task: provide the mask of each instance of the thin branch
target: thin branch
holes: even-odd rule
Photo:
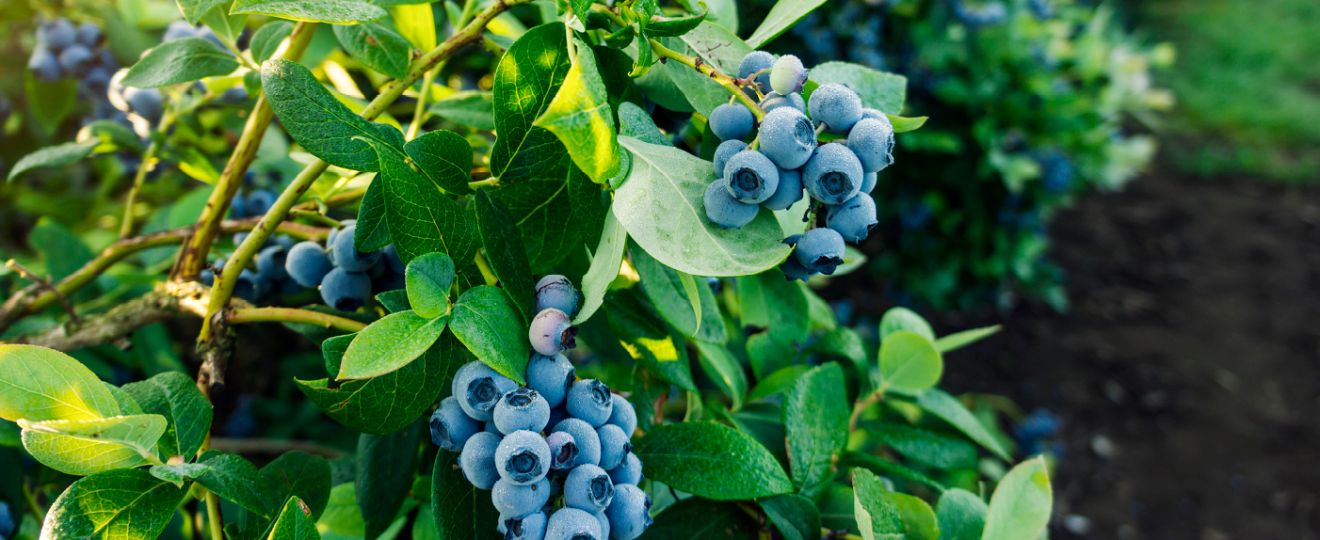
[[[690,56],[671,50],[655,39],[650,39],[649,42],[653,51],[662,59],[673,59],[706,75],[722,86],[752,111],[758,122],[762,120],[766,113],[758,104],[744,93],[738,84],[738,80],[723,73],[710,64],[698,58]]]
[[[32,281],[37,284],[40,288],[48,291],[57,296],[61,303],[70,320],[73,325],[78,325],[80,320],[70,299],[57,288],[53,286],[47,278],[42,278],[26,267],[14,260],[10,260],[5,263],[7,267],[15,270],[23,277]]]
[[[146,175],[155,167],[156,154],[159,150],[160,144],[158,138],[154,138],[141,157],[141,161],[135,174],[134,182],[128,193],[119,236],[121,239],[130,237],[133,233],[134,217],[134,208],[138,194],[145,182]],[[168,129],[169,115],[162,121],[158,129]]]
[[[234,309],[226,317],[228,324],[248,324],[264,322],[286,322],[307,324],[336,329],[351,333],[360,331],[368,325],[354,320],[314,311],[294,308],[265,307],[255,308]]]

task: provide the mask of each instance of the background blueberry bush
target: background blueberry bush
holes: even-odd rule
[[[994,326],[939,337],[914,311],[896,307],[877,322],[858,323],[831,308],[804,280],[814,273],[845,275],[867,264],[858,243],[898,200],[893,172],[922,163],[889,152],[910,138],[953,136],[926,126],[926,102],[907,100],[908,78],[873,67],[753,52],[777,42],[821,5],[817,1],[780,0],[750,34],[736,32],[726,5],[511,1],[409,4],[390,1],[124,0],[111,6],[5,7],[5,42],[25,52],[24,77],[5,121],[7,194],[15,194],[11,226],[29,229],[28,251],[14,250],[0,279],[8,294],[0,309],[0,533],[6,538],[385,538],[518,538],[591,540],[649,538],[1038,538],[1051,518],[1052,492],[1047,459],[1023,455],[1001,427],[1002,413],[939,390],[945,356],[998,330]],[[321,352],[261,356],[246,340],[274,324],[299,333]],[[1073,163],[1063,151],[1031,138],[1031,163]],[[995,8],[958,6],[960,16],[991,24]],[[718,147],[750,138],[720,169]]]

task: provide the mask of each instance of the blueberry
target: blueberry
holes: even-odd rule
[[[216,262],[212,263],[211,267],[201,272],[200,277],[202,282],[209,287],[214,285],[214,277],[216,273],[222,271],[225,265],[226,261],[224,258],[218,258]]]
[[[738,77],[744,79],[756,72],[773,68],[775,63],[775,59],[773,55],[764,51],[753,51],[745,56],[740,63],[738,71]],[[769,92],[771,83],[771,73],[766,73],[757,77],[755,81],[762,94]]]
[[[263,297],[270,291],[272,284],[269,280],[250,270],[244,268],[235,284],[234,288],[233,295],[249,302],[254,303]]]
[[[464,445],[459,457],[460,467],[466,479],[479,489],[490,490],[501,477],[495,463],[495,454],[501,442],[499,435],[483,431],[475,434]]]
[[[562,404],[551,408],[550,419],[547,425],[548,429],[552,430],[561,422],[569,417],[566,407]],[[571,386],[571,382],[568,384]]]
[[[27,67],[32,73],[35,79],[44,84],[53,84],[59,81],[62,75],[58,58],[51,52],[47,49],[39,46],[33,52],[29,59]]]
[[[805,232],[798,241],[794,253],[798,261],[811,272],[816,273],[832,274],[838,265],[843,264],[844,241],[841,235],[835,230],[828,228],[818,228]]]
[[[790,256],[785,261],[780,264],[779,268],[788,280],[794,280],[807,281],[810,277],[819,272],[813,272],[809,270],[794,256]]]
[[[796,169],[779,169],[779,182],[774,194],[761,203],[765,208],[773,210],[785,210],[801,199],[804,191],[802,182],[801,171]]]
[[[870,229],[878,223],[876,216],[876,206],[871,196],[865,193],[859,193],[841,205],[829,207],[826,222],[828,227],[840,233],[845,241],[854,242],[860,242],[866,238]]]
[[[554,308],[564,312],[571,317],[578,313],[578,305],[580,298],[580,294],[567,277],[560,275],[546,275],[538,281],[535,287],[537,302],[536,311],[540,312],[548,308]]]
[[[593,514],[599,525],[602,532],[601,534],[602,538],[609,538],[611,535],[611,528],[607,517],[604,513],[604,509]]]
[[[865,118],[857,122],[849,133],[847,140],[847,146],[857,156],[865,172],[878,172],[893,163],[893,150],[895,141],[893,125],[886,116],[884,120]]]
[[[242,244],[250,235],[250,231],[242,231],[235,233],[232,237],[232,242],[236,247]]]
[[[15,526],[14,519],[6,502],[0,501],[0,539],[11,538],[14,532]]]
[[[43,45],[53,53],[58,53],[76,42],[77,36],[77,29],[66,19],[61,17],[50,20],[42,24],[37,31],[37,43]]]
[[[617,394],[612,394],[612,408],[610,417],[606,423],[619,426],[627,437],[631,438],[636,429],[638,421],[634,406],[622,396]]]
[[[586,379],[578,381],[569,389],[566,400],[568,413],[573,417],[580,419],[594,427],[598,427],[606,423],[609,419],[613,409],[612,395],[608,386],[597,379]]]
[[[503,433],[508,434],[521,430],[536,432],[542,432],[549,421],[550,407],[545,399],[536,390],[526,387],[520,387],[504,394],[493,410],[493,420],[497,428]]]
[[[755,122],[755,117],[747,107],[741,103],[727,103],[718,106],[713,110],[709,119],[709,126],[713,133],[722,140],[728,140],[741,139],[750,134]]]
[[[313,287],[318,286],[333,268],[328,256],[322,246],[312,241],[304,241],[293,246],[289,251],[285,260],[285,270],[289,277],[300,285],[307,287]]]
[[[382,256],[375,261],[366,271],[367,274],[374,279],[382,276],[387,273],[392,273],[388,268],[388,264],[383,261],[384,257]]]
[[[560,354],[549,356],[533,353],[529,361],[526,374],[529,388],[535,389],[551,408],[556,407],[563,403],[569,389],[576,380],[574,367],[566,356]]]
[[[101,42],[103,35],[100,27],[93,23],[87,22],[80,25],[77,29],[76,38],[77,42],[89,48],[97,47]]]
[[[341,227],[333,229],[328,233],[326,245],[329,246],[334,246],[335,239],[340,231],[356,224],[356,220],[344,220],[340,222]]]
[[[575,443],[578,448],[578,455],[574,466],[593,465],[599,466],[601,450],[600,441],[594,428],[586,422],[577,418],[567,418],[554,427],[554,432],[565,432],[572,436]]]
[[[575,337],[579,329],[572,326],[569,316],[563,311],[553,308],[547,308],[540,311],[530,324],[529,331],[529,337],[531,344],[537,353],[548,356],[552,356],[576,347]]]
[[[595,465],[585,464],[574,468],[567,476],[564,486],[564,501],[567,506],[594,513],[604,510],[609,506],[615,491],[613,482],[605,470]]]
[[[289,277],[286,267],[288,256],[288,250],[282,246],[277,245],[263,248],[259,253],[257,260],[258,272],[265,278],[275,281],[283,280]]]
[[[162,42],[168,42],[180,39],[192,37],[199,37],[197,29],[185,21],[173,21],[167,28],[162,38]]]
[[[761,108],[768,113],[773,110],[785,106],[793,108],[801,112],[806,112],[806,104],[799,93],[792,93],[785,95],[780,94],[776,92],[770,92],[760,103]]]
[[[862,119],[871,119],[888,121],[889,119],[885,113],[877,109],[871,108],[862,108]]]
[[[827,205],[838,205],[851,198],[859,192],[864,174],[859,159],[843,144],[827,144],[820,147],[803,169],[802,181],[807,192],[811,197]]]
[[[349,271],[366,271],[377,262],[381,255],[379,251],[374,251],[367,253],[360,252],[355,248],[354,241],[355,225],[344,228],[334,239],[334,243],[330,245],[333,262],[338,266]]]
[[[629,442],[629,438],[621,427],[613,424],[606,424],[596,429],[601,446],[600,468],[613,469],[619,466],[627,455],[631,453],[632,446]]]
[[[572,435],[566,432],[560,431],[552,433],[546,437],[546,442],[550,450],[552,470],[562,470],[572,468],[575,464],[579,451]]]
[[[544,540],[607,540],[601,534],[599,524],[592,514],[575,508],[565,508],[556,511],[549,517]]]
[[[724,170],[727,163],[730,158],[748,147],[748,144],[740,140],[732,139],[723,142],[718,146],[714,154],[713,159],[714,170],[716,178],[722,178],[724,174]]]
[[[633,540],[640,536],[651,524],[650,509],[652,502],[649,495],[634,485],[628,484],[616,486],[615,496],[605,512],[610,522],[613,538],[620,540]]]
[[[740,202],[748,204],[758,204],[770,198],[778,187],[778,169],[772,161],[761,152],[753,150],[745,150],[732,156],[725,166],[723,177],[730,195]]]
[[[800,60],[795,55],[786,55],[779,58],[774,64],[770,77],[770,83],[775,92],[782,95],[788,95],[801,91],[804,83],[807,79],[808,73]]]
[[[325,304],[337,310],[344,311],[355,311],[360,307],[364,306],[371,292],[371,280],[366,274],[355,272],[349,272],[341,268],[335,268],[326,274],[320,285],[320,293]]]
[[[99,61],[102,67],[106,68],[107,70],[114,71],[119,69],[119,65],[110,49],[102,48],[99,55]]]
[[[81,44],[75,43],[64,50],[59,56],[59,61],[62,71],[66,77],[71,78],[83,77],[92,68],[95,57],[89,48]]]
[[[463,410],[456,397],[451,396],[442,400],[430,419],[430,428],[432,441],[443,449],[454,452],[460,452],[468,439],[484,429],[482,423],[469,417]]]
[[[126,87],[123,92],[123,97],[131,112],[145,119],[153,125],[158,122],[163,114],[163,98],[161,92],[154,88],[142,88]]]
[[[406,266],[402,261],[393,243],[382,249],[382,253],[389,269],[395,273],[402,274],[406,273]]]
[[[249,193],[246,198],[246,207],[249,215],[256,216],[264,216],[274,204],[276,198],[274,193],[266,190],[256,190]]]
[[[498,529],[504,536],[505,540],[543,540],[545,533],[548,519],[545,513],[538,508],[538,511],[526,517],[516,518],[501,516]]]
[[[452,395],[458,397],[460,406],[472,418],[485,422],[492,422],[494,409],[504,394],[512,391],[518,387],[516,383],[478,360],[474,360],[460,367],[454,376],[452,386]]]
[[[878,173],[872,172],[870,173],[864,173],[863,177],[863,181],[859,191],[862,193],[870,194],[874,189],[877,183],[878,177]]]
[[[639,458],[634,454],[628,453],[625,457],[621,465],[608,471],[608,473],[615,484],[617,490],[618,485],[623,484],[638,485],[642,478],[642,464]]]
[[[836,134],[846,134],[862,117],[862,107],[860,96],[854,91],[843,84],[835,83],[829,83],[821,86],[811,93],[808,106],[812,119],[818,123],[824,123],[828,132]]]
[[[103,100],[107,94],[112,73],[107,68],[101,67],[94,67],[83,77],[82,82],[89,94]]]
[[[503,438],[504,434],[498,430],[498,428],[493,421],[483,422],[484,429],[482,429],[486,432],[492,433]]]
[[[724,178],[713,181],[706,190],[703,199],[707,220],[723,229],[740,228],[754,220],[760,210],[756,204],[748,204],[740,202],[731,195],[727,187],[728,183]]]
[[[539,512],[549,502],[551,487],[549,481],[543,477],[537,481],[524,485],[515,484],[505,479],[501,479],[494,484],[491,496],[493,505],[500,513],[502,521],[511,518],[523,518]]]
[[[283,247],[287,250],[291,250],[297,241],[288,235],[284,234],[280,234],[272,237],[270,241],[279,246]]]
[[[817,146],[816,132],[810,119],[802,112],[790,107],[781,107],[769,112],[762,121],[759,134],[760,140],[760,151],[764,153],[781,169],[796,169],[802,167],[811,157]]]

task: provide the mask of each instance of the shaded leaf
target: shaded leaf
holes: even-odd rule
[[[739,300],[741,305],[742,325],[760,330],[747,338],[747,349],[753,371],[759,378],[790,365],[797,353],[798,346],[806,340],[809,329],[809,311],[805,293],[793,281],[787,280],[779,270],[773,269],[754,276],[742,277],[738,279]]]
[[[167,86],[231,73],[239,67],[239,63],[230,52],[206,39],[193,37],[188,37],[167,42],[153,48],[140,60],[132,66],[122,80],[123,85],[132,87],[147,88]]]
[[[742,366],[729,350],[721,345],[696,340],[695,344],[698,350],[700,362],[706,374],[731,400],[733,409],[740,409],[747,391],[748,382]]]
[[[209,12],[214,8],[227,6],[231,0],[176,0],[176,3],[184,17],[190,25],[195,25]]]
[[[477,489],[464,476],[458,465],[459,454],[440,450],[437,454],[432,473],[431,504],[437,529],[442,540],[472,539],[477,540],[499,540],[504,537],[490,524],[498,522],[499,514],[492,505],[489,492]]]
[[[815,503],[809,498],[795,494],[787,494],[763,499],[757,501],[765,512],[768,519],[780,532],[786,540],[817,540],[821,538],[821,526],[819,512]]]
[[[416,170],[406,160],[406,156],[394,148],[372,141],[371,145],[377,150],[380,159],[386,214],[393,243],[403,262],[407,263],[424,254],[435,252],[447,254],[457,264],[472,260],[480,246],[480,239],[474,221],[467,218],[463,209],[441,191],[439,187]]]
[[[921,393],[917,398],[917,404],[925,410],[947,422],[970,438],[1006,461],[1011,459],[1007,453],[972,413],[965,408],[956,398],[936,388],[931,388]]]
[[[643,290],[662,317],[679,331],[700,341],[722,343],[727,339],[724,321],[709,285],[703,280],[691,284],[698,296],[697,300],[701,312],[699,316],[683,283],[683,277],[679,272],[660,263],[641,249],[632,249],[632,261],[640,278]],[[693,281],[689,274],[688,280]]]
[[[403,79],[407,73],[412,47],[407,40],[397,33],[380,24],[374,23],[348,25],[333,25],[334,32],[340,43],[348,53],[371,69],[397,79]]]
[[[415,471],[413,463],[418,449],[419,423],[415,421],[408,426],[391,434],[381,435],[362,434],[359,438],[356,456],[356,476],[355,487],[357,500],[366,524],[365,540],[374,540],[390,526],[401,509],[411,487]]]
[[[196,463],[186,463],[174,465],[159,465],[151,468],[150,473],[154,476],[181,486],[184,480],[194,480],[219,496],[263,517],[270,517],[264,499],[258,491],[259,471],[254,465],[238,455],[221,453],[212,451],[207,453]]]
[[[405,144],[406,153],[417,165],[420,171],[443,191],[453,194],[469,194],[474,191],[468,186],[473,163],[473,151],[469,142],[458,134],[444,130],[438,130],[419,136]]]
[[[295,24],[285,21],[274,21],[263,26],[254,33],[249,43],[249,49],[255,62],[259,64],[263,63],[274,55],[284,40],[290,36]]]
[[[902,478],[929,486],[938,492],[944,491],[945,487],[940,483],[921,473],[899,464],[884,459],[874,455],[857,452],[845,452],[839,461],[839,466],[861,467],[882,475],[893,477]]]
[[[721,540],[733,538],[755,538],[756,525],[746,513],[733,503],[704,500],[696,497],[682,500],[671,506],[667,507],[656,516],[654,522],[639,539],[644,540]]]
[[[494,94],[490,92],[467,91],[457,93],[437,101],[428,107],[428,112],[468,128],[480,130],[494,130],[496,126],[494,119]]]
[[[834,478],[833,461],[846,448],[849,431],[849,407],[844,389],[845,383],[841,367],[834,361],[812,369],[801,376],[785,396],[783,412],[783,420],[786,428],[792,478],[802,495],[815,497]]]
[[[943,493],[939,499],[936,509],[937,522],[939,527],[941,540],[981,540],[988,508],[985,502],[976,495],[962,489],[954,488]]]

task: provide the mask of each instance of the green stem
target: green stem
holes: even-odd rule
[[[150,170],[154,168],[154,162],[160,147],[159,138],[154,138],[141,157],[141,162],[135,175],[134,182],[127,195],[126,205],[119,235],[120,239],[129,238],[133,234],[134,214],[134,208],[138,194],[145,182],[146,176]],[[160,130],[167,129],[166,120],[162,119]]]
[[[722,86],[752,111],[758,122],[763,119],[766,113],[757,103],[745,94],[737,83],[737,80],[721,72],[710,64],[694,57],[679,53],[668,48],[655,39],[648,39],[652,49],[660,58],[673,60],[692,68],[709,77]]]
[[[308,324],[328,328],[333,328],[351,333],[361,331],[366,325],[357,321],[314,311],[294,308],[286,308],[268,307],[266,308],[256,308],[234,309],[228,316],[227,321],[232,324],[248,324],[264,322],[286,322]]]
[[[436,68],[426,72],[424,77],[421,91],[417,101],[413,118],[406,135],[406,140],[411,140],[416,137],[422,124],[426,121],[428,114],[425,107],[427,99],[431,92],[430,88],[442,66],[437,66]]]
[[[220,501],[218,496],[213,492],[208,491],[206,498],[207,519],[211,535],[211,540],[224,540],[223,524],[223,520],[220,507]]]
[[[490,178],[478,181],[469,182],[468,185],[470,188],[475,189],[485,186],[499,186],[499,177],[492,177]]]
[[[302,210],[295,208],[290,211],[289,220],[298,219],[306,219],[320,223],[336,229],[343,227],[342,222],[329,217],[318,211],[306,210]]]
[[[36,493],[23,481],[22,490],[24,501],[36,519],[40,523],[44,523],[45,516],[45,512],[42,508],[36,498]]]
[[[487,259],[479,252],[474,255],[475,262],[484,278],[487,284],[492,286],[497,285],[499,281],[497,275],[496,277]]]
[[[882,384],[879,388],[864,398],[858,400],[855,405],[849,420],[849,431],[856,431],[857,425],[865,409],[878,402],[884,399],[886,393],[889,386],[887,382]]]

